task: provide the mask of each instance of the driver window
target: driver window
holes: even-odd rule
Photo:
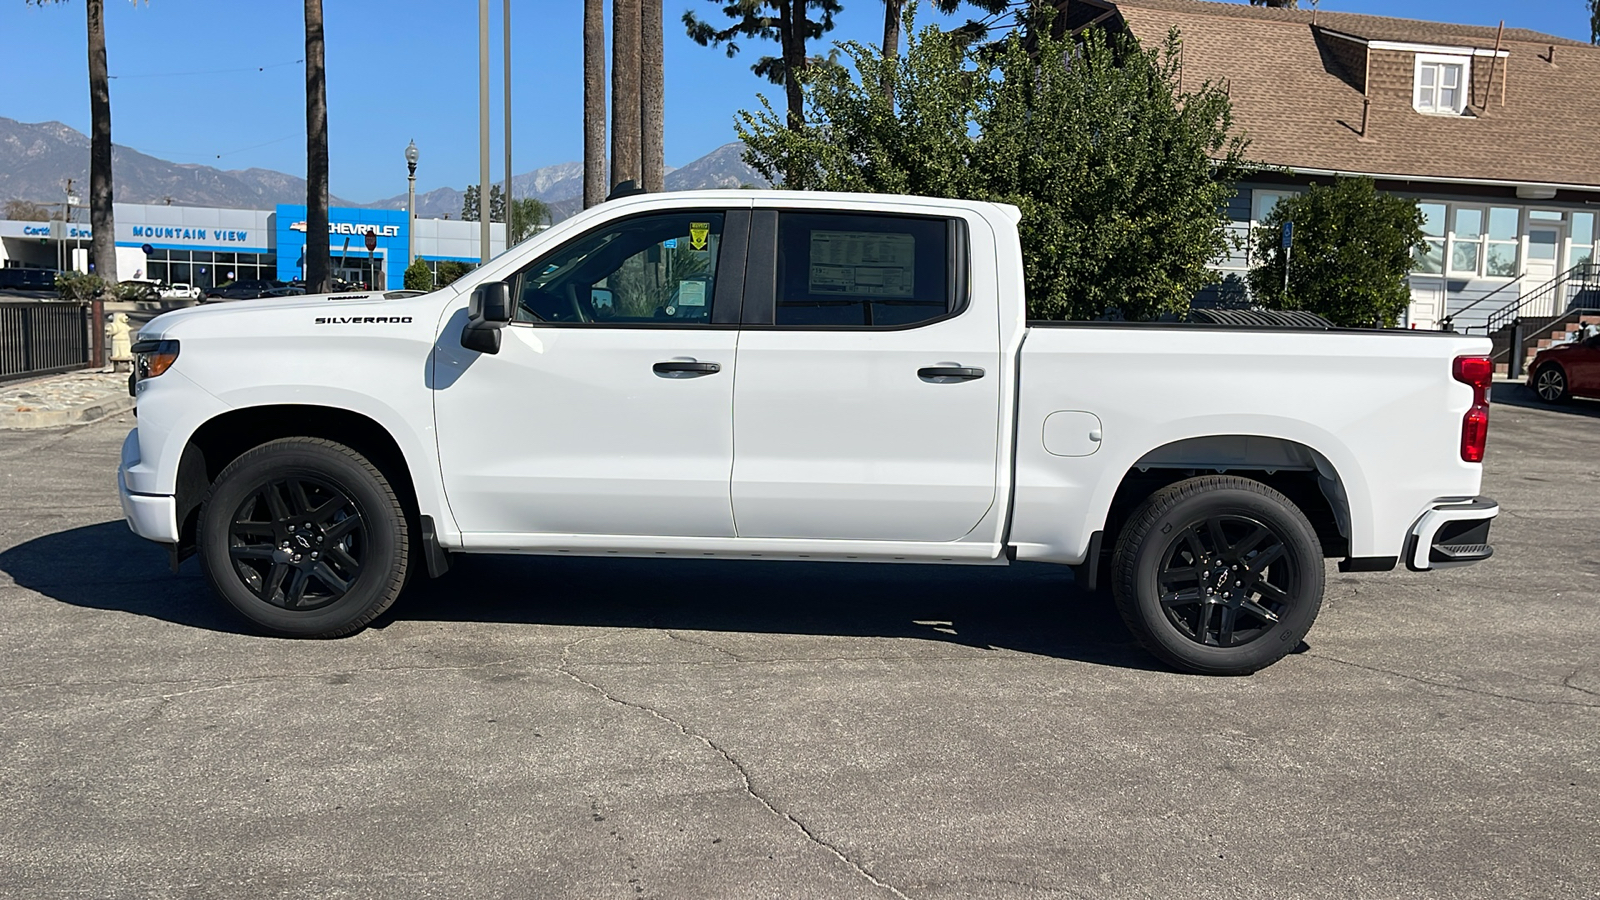
[[[698,211],[649,215],[623,220],[574,240],[517,272],[508,282],[518,303],[516,322],[567,323],[690,325],[709,324],[723,220],[721,212]]]

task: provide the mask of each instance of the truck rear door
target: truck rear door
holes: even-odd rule
[[[995,501],[1000,441],[1001,353],[995,298],[969,296],[968,222],[962,218],[821,210],[755,210],[752,219],[734,397],[733,513],[739,537],[953,542],[973,530]]]

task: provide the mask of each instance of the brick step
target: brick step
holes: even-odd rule
[[[1580,325],[1600,324],[1600,316],[1588,315],[1581,315],[1577,323]]]
[[[1494,364],[1494,375],[1497,377],[1509,377],[1509,364],[1507,363]]]

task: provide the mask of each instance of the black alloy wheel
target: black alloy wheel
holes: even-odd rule
[[[298,437],[275,440],[247,451],[225,467],[217,477],[201,507],[197,533],[200,562],[214,590],[237,611],[269,632],[294,637],[334,637],[360,630],[395,602],[407,578],[409,543],[406,512],[388,478],[359,452],[330,440]]]
[[[1282,493],[1252,478],[1212,475],[1186,479],[1155,492],[1130,514],[1117,539],[1111,563],[1113,596],[1125,624],[1147,650],[1176,669],[1200,674],[1238,675],[1251,673],[1272,664],[1295,649],[1310,628],[1322,603],[1325,574],[1320,540],[1302,511]]]
[[[341,489],[321,478],[302,476],[269,479],[246,497],[231,516],[229,553],[235,572],[245,586],[262,601],[288,610],[315,610],[343,598],[360,576],[366,552],[366,539],[360,507]]]
[[[1569,393],[1564,371],[1557,365],[1550,363],[1540,368],[1535,375],[1534,386],[1536,394],[1544,401],[1550,403],[1557,403],[1568,399]]]
[[[1159,602],[1169,622],[1185,636],[1198,644],[1226,648],[1241,646],[1261,638],[1278,625],[1299,587],[1299,573],[1282,540],[1264,523],[1243,515],[1216,515],[1181,530],[1169,544],[1157,579],[1162,591]]]

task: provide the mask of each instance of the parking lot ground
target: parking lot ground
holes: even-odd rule
[[[1594,898],[1600,884],[1600,403],[1547,409],[1508,384],[1497,385],[1484,492],[1502,502],[1491,562],[1435,574],[1330,575],[1327,604],[1303,651],[1250,678],[1200,678],[1165,671],[1133,644],[1106,600],[1075,589],[1067,570],[1035,565],[994,568],[468,557],[446,579],[419,583],[377,627],[340,641],[289,641],[256,636],[211,597],[193,560],[172,576],[162,550],[132,537],[120,520],[112,474],[129,415],[65,431],[0,433],[0,894],[16,897],[571,897]]]

